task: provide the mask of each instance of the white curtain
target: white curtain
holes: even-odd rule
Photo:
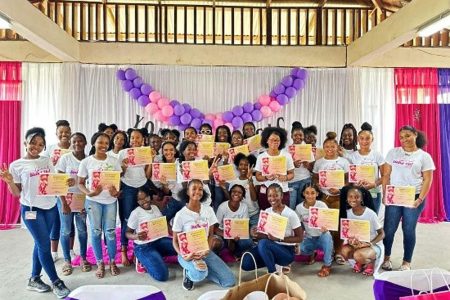
[[[123,91],[115,75],[118,68],[125,68],[129,66],[109,65],[23,63],[24,95],[23,130],[35,126],[40,126],[47,130],[48,144],[56,142],[55,129],[55,122],[60,119],[66,119],[71,123],[72,131],[81,131],[89,137],[97,130],[97,125],[101,122],[117,124],[121,129],[127,129],[135,124],[137,114],[144,116],[141,126],[148,121],[153,121],[157,129],[168,126],[157,122]],[[369,121],[374,127],[376,148],[384,152],[393,145],[394,111],[393,69],[365,69],[308,69],[309,77],[305,88],[286,106],[272,117],[256,124],[257,128],[262,128],[268,124],[276,125],[277,118],[283,117],[285,122],[282,126],[289,130],[292,122],[298,120],[305,126],[315,125],[319,128],[318,139],[320,145],[327,131],[335,131],[339,135],[343,124],[352,122],[358,130],[363,121]],[[136,65],[132,66],[142,78],[169,99],[176,99],[184,103],[188,103],[206,113],[223,112],[248,101],[254,102],[261,94],[268,94],[273,87],[290,72],[290,68],[260,67],[209,67]]]

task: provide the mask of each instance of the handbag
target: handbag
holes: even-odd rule
[[[429,291],[421,291],[416,295],[413,288],[413,282],[414,272],[411,276],[411,296],[400,297],[399,300],[450,300],[450,287],[442,271],[437,269],[433,269],[429,277],[425,271],[421,270],[425,275],[428,281],[429,285]],[[445,286],[440,288],[439,290],[443,288],[447,290],[441,291],[435,291],[433,283],[433,271],[439,271],[442,278],[445,283]]]

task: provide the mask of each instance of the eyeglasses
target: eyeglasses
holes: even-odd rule
[[[213,132],[209,129],[202,129],[201,132],[203,134],[210,134]]]

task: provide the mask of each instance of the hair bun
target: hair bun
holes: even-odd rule
[[[317,135],[318,131],[316,126],[314,125],[312,125],[310,126],[306,128],[305,127],[305,131],[307,131],[311,132],[315,135]]]
[[[336,139],[337,135],[336,132],[334,132],[330,131],[329,133],[328,131],[326,135],[327,139]]]
[[[372,131],[372,127],[368,122],[364,122],[361,126],[361,130],[366,131]]]
[[[100,123],[98,126],[98,130],[99,132],[103,132],[105,129],[106,131],[107,125],[104,123]]]
[[[292,124],[292,130],[299,129],[303,129],[303,128],[302,124],[298,121],[294,121]]]

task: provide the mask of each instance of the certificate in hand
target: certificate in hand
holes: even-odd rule
[[[292,157],[294,161],[314,161],[314,155],[312,149],[312,145],[310,144],[295,144],[288,146],[288,150]]]
[[[218,175],[218,180],[232,181],[236,179],[236,174],[234,168],[234,166],[230,164],[228,164],[226,165],[219,166],[217,167]]]
[[[208,161],[204,160],[197,160],[195,161],[183,161],[181,165],[182,169],[182,180],[185,181],[189,181],[193,179],[205,180],[209,180],[209,176]]]
[[[320,171],[319,172],[319,184],[321,188],[335,188],[339,189],[343,187],[345,185],[344,174],[345,174],[344,170],[322,170]]]
[[[114,186],[118,192],[119,188],[120,190],[120,171],[93,171],[92,173],[91,184],[91,189],[94,190],[100,185],[102,186],[104,190],[109,188],[110,186]]]
[[[284,156],[272,156],[274,157],[268,156],[270,157],[263,157],[262,160],[262,172],[261,172],[263,176],[274,175],[286,175],[287,173],[287,164],[286,157]]]
[[[234,161],[234,158],[237,154],[242,153],[247,156],[250,154],[249,150],[248,145],[240,145],[242,146],[232,147],[234,148],[229,148],[228,151],[230,161]]]
[[[409,207],[414,207],[415,197],[415,186],[399,186],[387,185],[386,188],[385,204],[388,205],[400,206]]]
[[[197,152],[196,156],[200,158],[202,158],[206,156],[210,158],[213,157],[214,157],[214,142],[205,142],[201,141],[203,142],[199,142],[197,146]]]
[[[176,181],[176,176],[177,178],[176,171],[176,164],[174,163],[152,163],[152,181],[160,181],[162,176],[164,176],[165,177],[167,181]]]
[[[345,219],[341,219],[341,223],[340,238],[344,240],[351,238],[355,238],[363,242],[370,242],[370,221],[366,220]]]
[[[261,141],[261,137],[260,133],[249,138],[244,140],[244,144],[249,146],[248,147],[249,151],[252,152],[256,151],[262,148]]]
[[[226,218],[224,219],[223,220],[223,234],[225,239],[235,239],[233,238],[238,237],[241,239],[249,239],[249,220],[248,218],[244,219],[234,219]]]
[[[137,147],[133,148],[130,148],[126,149],[128,161],[128,166],[136,166],[147,165],[152,163],[152,151],[151,147]]]
[[[205,228],[199,228],[191,231],[178,233],[177,238],[178,236],[178,243],[181,255],[185,255],[187,254],[208,251],[209,247]]]
[[[68,184],[69,175],[62,173],[41,173],[39,176],[39,180],[38,191],[37,196],[65,196],[68,192],[69,187]]]
[[[230,148],[230,144],[228,143],[220,142],[216,142],[214,146],[214,156],[226,154],[228,153],[228,149]]]
[[[72,193],[68,193],[65,197],[66,201],[70,207],[71,211],[74,212],[80,212],[84,209],[86,196],[85,194]]]
[[[309,207],[309,227],[319,229],[324,227],[331,231],[337,231],[339,223],[339,210],[337,209],[320,208],[316,207]]]
[[[138,232],[146,231],[147,233],[147,241],[154,241],[160,239],[160,238],[169,236],[168,229],[167,221],[165,216],[157,218],[150,220],[150,221],[139,224],[139,228]]]
[[[196,141],[197,143],[200,142],[214,142],[214,135],[198,134],[197,137]]]
[[[52,151],[51,158],[53,165],[56,165],[60,158],[62,156],[66,154],[71,152],[71,150],[69,149],[55,149]]]
[[[376,170],[374,165],[353,165],[353,164],[349,166],[349,182],[352,183],[356,183],[360,181],[361,180],[365,180],[372,183],[375,182],[375,172]]]
[[[260,211],[259,219],[257,226],[257,231],[266,234],[270,234],[275,237],[279,239],[284,239],[287,225],[288,221],[288,218],[274,213],[269,213],[264,211]]]

